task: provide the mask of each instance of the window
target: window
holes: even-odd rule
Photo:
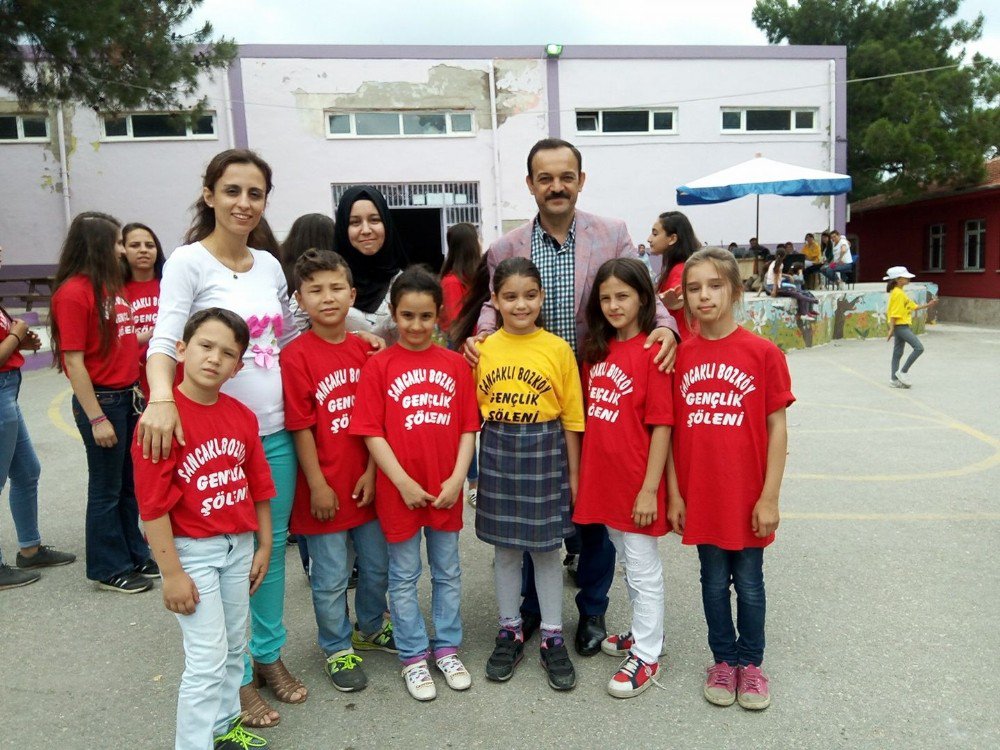
[[[102,115],[104,140],[141,140],[146,139],[169,140],[192,139],[216,139],[215,113],[205,113],[193,121],[187,113],[133,113],[121,115]]]
[[[0,115],[0,142],[44,142],[49,141],[48,116],[41,114],[13,114],[11,115]]]
[[[965,221],[965,228],[963,248],[963,270],[981,270],[985,269],[984,260],[986,222],[982,219]]]
[[[621,110],[600,110],[576,111],[577,132],[583,134],[625,134],[648,133],[676,133],[676,109],[654,110],[643,109]]]
[[[944,266],[945,228],[945,224],[934,224],[929,227],[928,244],[927,270],[944,270]]]
[[[327,113],[327,135],[331,138],[376,137],[435,137],[470,136],[474,134],[473,117],[471,112],[419,111],[391,112],[369,111],[371,112]]]
[[[776,108],[722,108],[721,113],[721,125],[723,133],[748,132],[815,132],[818,112],[814,109]]]

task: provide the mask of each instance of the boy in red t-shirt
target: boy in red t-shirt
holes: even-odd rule
[[[362,368],[369,357],[370,345],[346,331],[346,318],[355,298],[351,270],[342,257],[334,252],[309,250],[295,263],[296,303],[310,318],[312,328],[282,350],[282,377],[287,428],[292,434],[300,467],[289,530],[303,538],[311,561],[309,571],[319,644],[326,657],[325,669],[337,691],[348,692],[362,690],[368,683],[355,650],[379,650],[397,654],[391,623],[383,617],[387,607],[388,547],[374,510],[375,465],[361,437],[348,434]],[[357,556],[359,573],[355,599],[358,626],[353,632],[346,606],[346,593],[351,570],[350,543]]]
[[[237,314],[220,308],[208,308],[193,315],[184,328],[182,341],[177,344],[178,362],[183,364],[184,378],[173,394],[185,430],[185,445],[175,444],[169,454],[157,462],[142,457],[141,443],[132,444],[138,502],[149,543],[162,575],[164,605],[176,615],[182,631],[186,667],[179,687],[175,749],[268,747],[266,741],[242,728],[239,691],[243,676],[249,601],[267,573],[272,543],[270,501],[276,492],[259,437],[256,416],[238,401],[218,391],[240,369],[249,338],[248,326]]]

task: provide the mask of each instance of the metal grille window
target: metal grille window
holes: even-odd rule
[[[944,224],[934,224],[929,227],[928,242],[928,253],[927,270],[944,270],[944,260],[945,236],[946,230]]]
[[[479,182],[420,182],[418,183],[373,183],[372,185],[384,195],[390,208],[427,208],[442,207],[444,214],[445,224],[449,227],[458,223],[469,223],[481,229],[480,191]],[[354,183],[336,183],[331,186],[334,210],[344,194]]]
[[[986,223],[984,219],[965,221],[965,236],[963,260],[963,270],[981,270],[985,269],[984,258],[984,253],[986,229]]]

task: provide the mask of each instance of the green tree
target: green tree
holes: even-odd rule
[[[199,73],[226,65],[236,54],[235,42],[221,38],[212,40],[213,28],[207,23],[191,33],[181,35],[178,31],[202,0],[184,2],[163,0],[0,0],[0,85],[15,94],[22,106],[75,101],[102,111],[119,111],[132,108],[173,109],[197,91]]]
[[[968,184],[984,178],[984,158],[996,154],[1000,138],[1000,66],[977,53],[968,60],[965,45],[982,37],[983,15],[970,22],[954,20],[961,0],[800,0],[794,5],[787,0],[758,0],[751,17],[771,43],[846,45],[848,80],[870,78],[937,67],[945,69],[920,74],[894,76],[847,84],[848,168],[854,180],[853,200],[882,192],[896,192],[910,197],[929,184]]]

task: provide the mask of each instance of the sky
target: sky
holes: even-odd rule
[[[766,45],[766,39],[750,18],[755,0],[370,0],[363,2],[331,0],[204,0],[191,22],[211,21],[217,33],[243,44],[406,44],[437,45],[480,44],[541,45],[552,42],[565,44]],[[970,49],[1000,60],[1000,13],[995,0],[963,0],[959,16],[968,20],[983,12],[987,19],[982,40]]]

